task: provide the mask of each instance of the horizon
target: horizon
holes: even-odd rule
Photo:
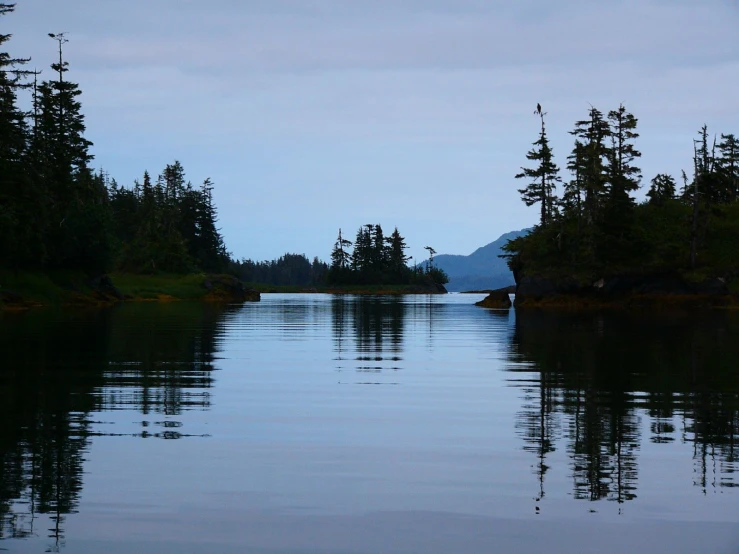
[[[147,170],[155,176],[177,158],[195,186],[211,176],[225,244],[237,259],[270,260],[289,252],[327,260],[339,228],[351,239],[360,225],[378,222],[389,232],[397,225],[415,261],[425,259],[424,245],[431,245],[440,254],[467,255],[508,232],[533,226],[538,212],[521,203],[515,178],[538,132],[538,119],[531,114],[538,101],[548,113],[547,129],[558,165],[563,168],[573,140],[568,133],[591,104],[605,112],[622,104],[639,119],[642,183],[639,200],[655,173],[679,174],[690,169],[693,139],[704,122],[712,134],[739,132],[739,119],[731,90],[737,89],[739,54],[734,38],[739,12],[735,3],[718,0],[697,5],[656,0],[588,4],[572,0],[551,7],[548,3],[382,1],[364,6],[338,0],[253,2],[215,1],[206,6],[165,0],[102,6],[89,0],[19,0],[9,24],[9,50],[49,76],[56,49],[47,32],[68,32],[65,57],[70,64],[69,80],[78,83],[96,169],[103,169],[127,188]],[[593,53],[581,44],[600,44],[603,48]],[[615,31],[604,35],[601,24]]]

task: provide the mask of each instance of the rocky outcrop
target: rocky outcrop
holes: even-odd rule
[[[606,276],[590,282],[581,282],[571,278],[554,279],[540,276],[522,276],[516,290],[515,307],[565,306],[580,307],[611,305],[627,306],[656,305],[724,306],[739,303],[739,298],[735,295],[731,294],[725,279],[715,277],[703,279],[699,281],[690,281],[677,274],[626,275]]]
[[[481,301],[474,304],[477,306],[495,309],[509,309],[512,305],[512,303],[509,294],[509,287],[504,288],[491,291],[488,296]]]
[[[259,292],[245,287],[243,282],[235,277],[223,275],[210,275],[203,281],[203,287],[208,291],[204,300],[216,302],[233,302],[260,301],[261,297]]]
[[[95,298],[100,301],[113,301],[113,302],[125,300],[126,296],[114,285],[111,279],[108,275],[104,274],[91,279],[88,284]]]

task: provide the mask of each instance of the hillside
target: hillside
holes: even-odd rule
[[[456,255],[444,254],[434,257],[434,264],[445,271],[451,280],[446,286],[449,291],[454,292],[469,290],[492,289],[500,288],[514,284],[513,276],[504,259],[498,257],[502,252],[501,248],[510,240],[527,234],[530,229],[508,232],[491,243],[479,248],[469,255]]]

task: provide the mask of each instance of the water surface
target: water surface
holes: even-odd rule
[[[38,310],[0,315],[0,547],[15,552],[260,552],[264,553],[621,552],[735,552],[739,550],[739,314],[730,312],[561,314],[542,312],[497,312],[474,307],[475,295],[417,296],[400,298],[315,295],[263,295],[262,303],[220,307],[197,303],[134,304],[93,311]]]

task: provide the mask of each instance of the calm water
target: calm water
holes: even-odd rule
[[[264,295],[261,303],[224,307],[185,303],[128,305],[102,311],[36,311],[0,315],[0,549],[12,552],[127,553],[266,553],[739,552],[739,312],[570,314],[495,312],[474,307],[475,295],[392,298],[333,297],[326,295]]]

